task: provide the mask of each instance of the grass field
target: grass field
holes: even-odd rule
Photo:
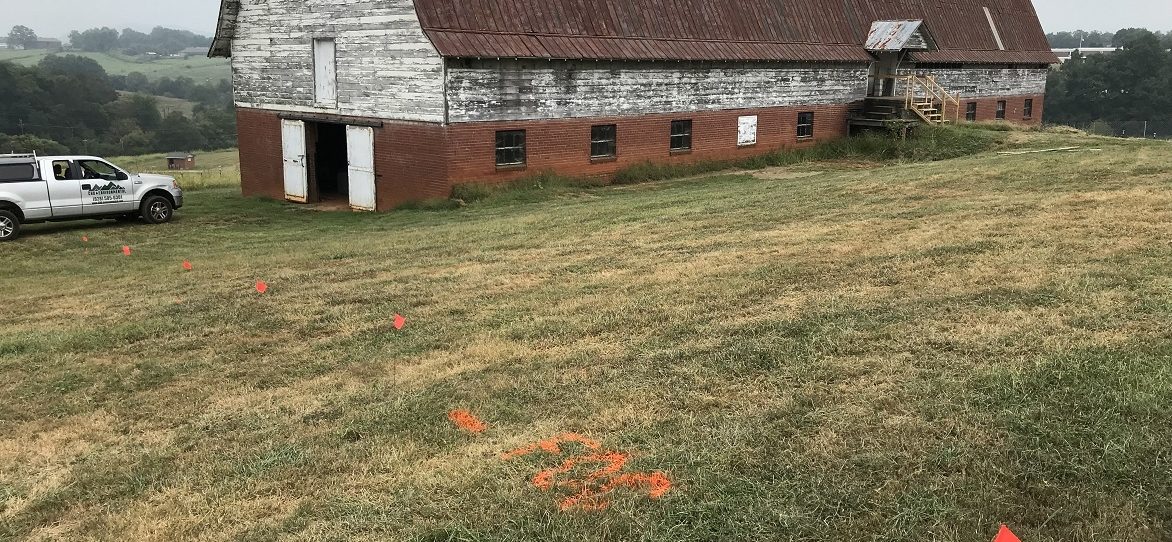
[[[25,66],[35,65],[45,56],[52,54],[69,54],[81,56],[95,60],[111,75],[124,75],[134,72],[142,73],[152,80],[168,77],[174,78],[182,76],[188,77],[198,82],[228,80],[231,76],[230,64],[227,59],[211,59],[202,57],[180,58],[161,58],[153,60],[144,60],[138,57],[130,57],[114,54],[73,51],[55,53],[44,50],[12,50],[0,49],[0,61],[12,61]]]
[[[197,169],[185,171],[166,170],[165,153],[110,158],[110,161],[126,170],[137,173],[159,173],[173,176],[185,190],[191,191],[215,188],[240,187],[239,155],[236,149],[195,152]]]
[[[1172,145],[1071,135],[1014,132],[1009,148],[1083,147],[1078,152],[975,156],[930,163],[833,162],[623,186],[558,191],[543,200],[489,199],[459,209],[371,214],[326,213],[240,197],[232,188],[194,191],[174,223],[160,226],[96,222],[31,226],[22,240],[1,247],[5,320],[0,341],[0,540],[683,540],[989,540],[1004,521],[1026,541],[1168,541],[1172,519]],[[585,440],[541,447],[505,460],[505,453],[568,432]],[[466,409],[487,425],[477,434],[449,421],[452,409]],[[560,510],[585,487],[598,491]],[[391,325],[396,312],[407,318],[401,331]]]
[[[140,94],[154,98],[157,102],[160,113],[163,117],[172,112],[179,112],[187,116],[191,117],[197,102],[168,96],[163,96],[125,91],[118,91],[119,96],[127,96],[135,94]]]

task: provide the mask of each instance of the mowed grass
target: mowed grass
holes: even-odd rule
[[[178,58],[166,57],[159,58],[133,57],[115,54],[78,51],[10,50],[0,49],[0,61],[10,61],[26,66],[36,65],[44,57],[51,54],[64,55],[77,55],[95,60],[111,75],[126,75],[133,72],[141,72],[153,81],[165,77],[188,77],[200,83],[209,81],[213,83],[231,78],[230,64],[227,59],[211,59],[203,57]]]
[[[185,191],[194,191],[215,188],[240,187],[239,155],[237,149],[208,151],[194,151],[196,158],[196,170],[167,170],[166,153],[118,157],[110,158],[111,162],[129,171],[136,173],[155,173],[173,176]]]
[[[934,163],[828,164],[572,191],[534,202],[487,200],[456,210],[378,214],[321,213],[275,202],[244,199],[227,189],[194,192],[174,223],[158,226],[87,223],[32,226],[21,241],[0,246],[5,317],[0,348],[0,540],[943,540],[989,540],[1004,521],[1026,541],[1168,540],[1172,519],[1172,145],[1055,134],[1011,133],[1016,148],[1084,147],[1080,152],[1001,156],[991,153]],[[539,453],[505,462],[501,453],[567,431],[631,455],[626,472],[664,472],[674,486],[656,501],[639,489],[617,489],[605,511],[558,510],[570,487],[540,490],[530,480],[565,458]],[[468,409],[489,425],[480,435],[459,430],[446,417],[455,408]],[[408,318],[401,332],[390,326],[396,312]],[[270,284],[264,296],[252,289],[258,278]]]

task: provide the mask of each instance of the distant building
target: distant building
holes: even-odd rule
[[[53,38],[39,38],[27,46],[26,49],[51,50],[58,51],[64,48],[61,40]]]
[[[167,168],[170,170],[190,170],[195,168],[195,155],[190,153],[182,152],[174,152],[166,155]]]
[[[1058,57],[1059,61],[1063,63],[1071,59],[1074,52],[1077,51],[1084,57],[1094,55],[1112,53],[1118,50],[1118,48],[1112,47],[1086,47],[1082,48],[1057,48],[1053,49],[1054,54]]]
[[[184,58],[199,57],[205,57],[208,52],[208,47],[189,47],[179,51],[178,55]]]

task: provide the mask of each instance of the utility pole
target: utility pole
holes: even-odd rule
[[[1148,121],[1146,120],[1144,121],[1143,130],[1143,138],[1147,139]]]

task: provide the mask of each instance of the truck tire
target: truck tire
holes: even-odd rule
[[[158,195],[147,196],[140,206],[140,214],[145,221],[152,224],[157,224],[169,222],[173,216],[174,210],[170,200],[165,197]]]
[[[19,217],[14,213],[5,209],[0,209],[0,242],[11,241],[19,237],[21,228]]]

